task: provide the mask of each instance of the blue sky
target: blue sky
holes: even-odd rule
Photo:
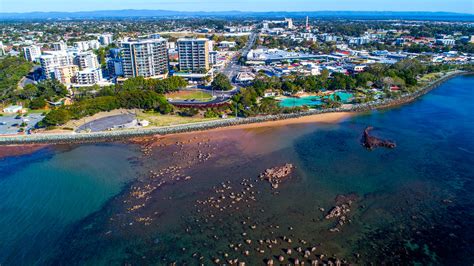
[[[467,13],[474,13],[474,0],[236,0],[153,0],[74,0],[70,1],[66,0],[0,0],[0,12],[19,12],[42,11],[82,11],[128,9],[157,9],[187,11],[226,11],[230,10],[253,11],[315,11],[328,10],[373,11],[443,11]]]

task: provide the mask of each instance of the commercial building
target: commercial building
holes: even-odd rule
[[[455,40],[453,39],[436,39],[436,44],[440,44],[446,46],[450,46],[455,44]]]
[[[102,76],[102,72],[100,68],[88,68],[77,72],[75,78],[75,83],[81,85],[93,85],[100,82],[103,78]]]
[[[55,67],[54,72],[54,78],[58,80],[63,84],[70,84],[74,82],[74,78],[77,72],[79,71],[79,67],[75,65],[68,65],[64,66],[61,66]]]
[[[23,47],[23,51],[24,53],[25,59],[31,62],[36,61],[37,58],[41,55],[41,51],[40,47],[35,45],[30,45],[32,46]]]
[[[83,52],[78,54],[77,54],[74,59],[74,64],[75,64],[81,68],[79,69],[94,68],[98,68],[99,66],[98,60],[96,55],[92,52]]]
[[[369,38],[365,36],[363,37],[359,37],[353,38],[349,40],[349,44],[358,45],[358,46],[361,45],[367,44],[371,42],[370,38]]]
[[[222,41],[218,44],[219,48],[235,48],[237,44],[236,43],[235,41]]]
[[[209,49],[208,40],[204,38],[198,39],[179,39],[177,43],[178,45],[179,63],[179,67],[181,71],[190,72],[195,72],[200,73],[209,70]]]
[[[122,49],[123,71],[125,78],[140,76],[147,77],[157,77],[166,74],[168,71],[168,61],[167,40],[162,38],[158,39],[153,39],[134,41],[123,42],[121,45]]]

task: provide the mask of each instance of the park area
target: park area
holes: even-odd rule
[[[164,115],[154,112],[138,112],[137,115],[138,119],[145,120],[149,121],[151,126],[167,126],[183,124],[201,122],[209,121],[219,119],[217,118],[213,118],[193,117],[189,117],[173,115]]]
[[[166,98],[169,99],[181,101],[194,101],[192,100],[199,101],[209,101],[213,99],[213,96],[209,93],[202,91],[198,90],[195,90],[191,91],[182,91],[174,92],[166,94]]]

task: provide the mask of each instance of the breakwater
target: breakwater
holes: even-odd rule
[[[355,104],[338,108],[318,109],[301,112],[243,118],[235,118],[204,122],[171,126],[151,128],[87,133],[73,133],[25,135],[11,136],[0,137],[0,145],[17,144],[62,143],[78,143],[108,141],[113,141],[136,137],[155,135],[164,135],[205,130],[224,127],[289,119],[326,113],[341,112],[361,112],[390,107],[403,104],[410,102],[427,93],[438,86],[445,81],[456,76],[466,74],[472,74],[472,73],[461,71],[453,71],[440,78],[435,81],[431,82],[416,92],[404,94],[397,98],[379,100],[368,103]]]

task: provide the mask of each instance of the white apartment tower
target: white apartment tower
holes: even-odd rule
[[[39,58],[43,74],[46,78],[51,79],[49,78],[54,78],[55,68],[58,67],[62,67],[70,65],[74,64],[73,63],[73,58],[71,55],[64,51],[49,51],[45,54],[40,56]]]
[[[179,39],[177,43],[178,47],[179,61],[179,66],[181,71],[192,72],[200,72],[209,70],[209,47],[208,40],[204,38],[198,39]]]
[[[77,72],[75,78],[76,84],[83,85],[93,85],[99,82],[103,79],[101,69],[88,68]]]
[[[159,39],[151,39],[135,41],[122,42],[121,46],[122,50],[123,70],[124,75],[126,78],[139,76],[148,77],[154,77],[168,73],[168,52],[167,48],[168,44],[166,39],[161,38]]]
[[[56,42],[51,44],[52,50],[57,51],[66,51],[67,49],[67,44],[62,41],[58,42]]]
[[[41,55],[41,51],[40,47],[35,45],[30,45],[32,46],[23,47],[23,48],[25,59],[31,62],[36,61],[37,58]]]
[[[113,35],[111,34],[104,34],[99,37],[99,41],[101,45],[106,46],[112,43],[113,41]]]
[[[93,52],[84,52],[76,55],[74,59],[74,64],[78,65],[81,68],[79,69],[94,68],[99,68],[99,65],[97,57]]]

